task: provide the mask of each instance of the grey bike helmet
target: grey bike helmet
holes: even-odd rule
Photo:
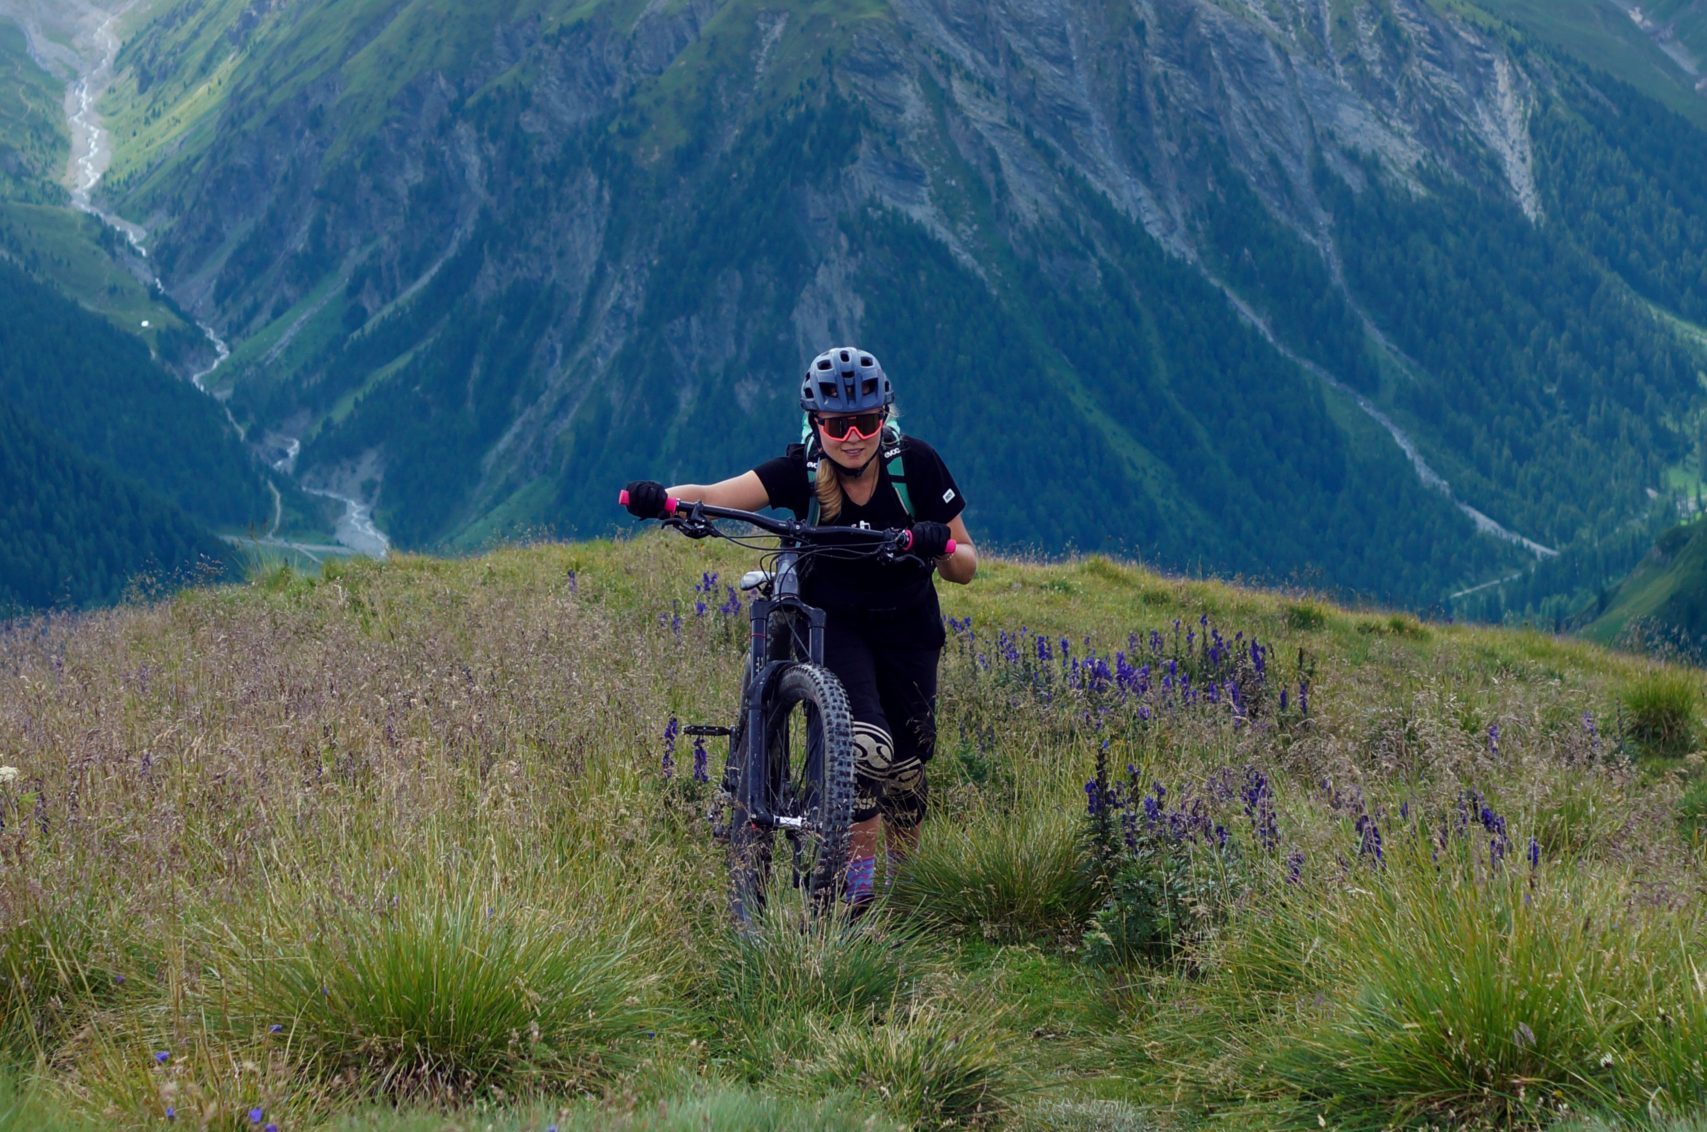
[[[874,356],[854,346],[832,348],[818,355],[809,366],[802,384],[801,407],[809,413],[858,413],[886,408],[894,402],[894,395],[890,382]]]

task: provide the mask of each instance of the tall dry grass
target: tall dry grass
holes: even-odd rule
[[[273,568],[248,583],[107,613],[12,622],[0,631],[0,762],[20,772],[0,786],[0,1046],[23,1104],[69,1121],[243,1126],[256,1108],[282,1128],[591,1127],[1010,1124],[1018,1127],[1192,1125],[1213,1113],[1244,1112],[1259,1124],[1456,1117],[1537,1124],[1558,1111],[1485,1098],[1599,1043],[1614,1064],[1536,1084],[1610,1120],[1683,1112],[1702,1084],[1693,1044],[1704,1025],[1683,961],[1697,939],[1701,862],[1675,818],[1694,763],[1641,761],[1646,735],[1620,733],[1616,719],[1644,666],[1574,644],[1339,611],[1324,603],[1164,579],[1100,560],[1050,568],[992,561],[972,589],[944,588],[956,627],[946,659],[926,842],[868,921],[735,939],[725,925],[723,879],[686,740],[662,768],[667,720],[724,722],[734,703],[744,621],[718,611],[746,555],[656,535],[614,545],[543,546],[454,563],[415,558],[335,566],[316,579]],[[1173,945],[1089,963],[1085,932],[1117,896],[1089,838],[1086,788],[1100,754],[1126,793],[1112,830],[1165,854],[1178,837],[1222,837],[1215,876],[1183,872],[1207,909]],[[1266,682],[1243,707],[1118,695],[1071,666],[1096,660],[1172,654],[1209,627],[1270,645]],[[1618,943],[1617,973],[1568,985],[1627,1004],[1549,1031],[1525,997],[1574,951]],[[1444,1033],[1448,939],[1495,969],[1532,971]],[[1480,1040],[1455,1083],[1423,1075],[1425,1040],[1466,1043]],[[1461,869],[1397,859],[1446,824]],[[1566,908],[1598,900],[1602,927],[1572,935]],[[1241,797],[1254,770],[1265,782],[1259,819]],[[1370,861],[1371,821],[1392,860]]]

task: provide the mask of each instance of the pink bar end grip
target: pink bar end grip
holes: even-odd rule
[[[903,549],[910,551],[912,548],[914,540],[913,533],[910,529],[905,532],[906,537]],[[947,542],[944,554],[951,557],[955,552],[956,548],[956,541],[950,538]]]
[[[664,512],[665,516],[674,516],[679,507],[680,500],[676,498],[667,498],[665,503]],[[629,501],[630,495],[626,488],[619,491],[619,505],[627,508]]]

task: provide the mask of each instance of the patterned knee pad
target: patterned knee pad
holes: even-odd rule
[[[856,749],[854,821],[864,821],[881,813],[888,819],[902,825],[916,825],[923,819],[925,791],[924,763],[915,755],[899,756],[889,733],[881,727],[857,721],[853,723],[853,735]]]

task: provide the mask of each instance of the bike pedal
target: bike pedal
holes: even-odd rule
[[[700,724],[690,724],[683,728],[683,734],[691,736],[728,736],[733,733],[731,728],[723,726]]]

